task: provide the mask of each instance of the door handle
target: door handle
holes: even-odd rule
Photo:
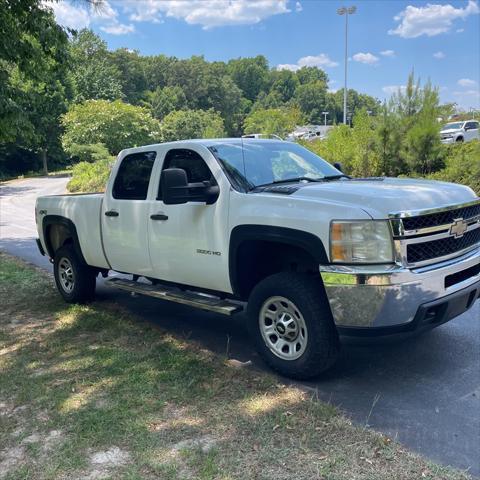
[[[116,211],[112,210],[105,212],[105,216],[110,217],[118,217],[119,215],[120,214]]]
[[[162,221],[168,220],[168,216],[164,214],[152,214],[151,216],[150,214],[150,219],[155,220],[164,220]]]

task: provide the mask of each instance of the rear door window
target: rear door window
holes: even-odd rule
[[[123,158],[115,179],[113,187],[112,194],[115,199],[136,200],[146,200],[150,178],[156,156],[156,152],[140,152],[131,154]]]

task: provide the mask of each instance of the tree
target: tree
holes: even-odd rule
[[[158,87],[155,91],[150,93],[148,101],[150,105],[153,116],[158,119],[161,120],[172,111],[185,109],[187,106],[186,96],[181,87],[177,86],[173,87],[166,87],[162,88]]]
[[[276,70],[271,73],[272,81],[271,92],[277,92],[280,96],[283,103],[288,102],[295,94],[296,89],[299,84],[299,81],[296,76],[294,72],[287,70]]]
[[[73,64],[72,75],[75,87],[75,103],[79,103],[91,99],[100,99],[113,100],[123,98],[122,87],[122,79],[121,72],[113,62],[112,58],[107,49],[106,43],[90,30],[84,29],[73,36],[70,46],[70,50]]]
[[[137,51],[132,51],[126,48],[122,48],[116,50],[110,54],[111,62],[120,72],[120,81],[124,99],[127,103],[138,104],[144,96],[147,89],[147,80],[145,70],[145,57],[141,57]]]
[[[163,141],[170,141],[201,138],[216,138],[223,137],[225,134],[223,121],[220,115],[216,112],[212,110],[205,111],[199,110],[183,110],[171,112],[164,118],[161,125],[161,129]]]
[[[325,111],[326,105],[326,95],[327,91],[326,84],[322,81],[317,80],[309,83],[303,84],[297,87],[295,95],[295,100],[305,117],[307,122],[315,124],[322,123],[322,111]]]
[[[253,102],[261,92],[266,90],[268,84],[269,70],[267,59],[261,55],[253,58],[241,58],[228,61],[228,72],[235,83],[242,91],[246,98]]]
[[[255,133],[259,133],[267,135],[277,135],[281,137],[285,137],[289,133],[294,130],[296,125],[303,123],[303,119],[301,113],[298,109],[294,108],[286,109],[258,109],[249,114],[246,118],[244,124],[245,133],[250,134]]]
[[[26,98],[25,91],[20,82],[14,81],[19,78],[25,81],[30,82],[32,86],[44,82],[45,78],[45,68],[52,72],[56,67],[61,68],[67,62],[68,52],[66,48],[68,39],[66,33],[55,21],[52,11],[43,7],[38,0],[2,0],[0,6],[0,143],[13,142],[21,132],[25,138],[28,132],[33,133],[34,128],[24,107]]]
[[[64,150],[71,154],[75,144],[81,145],[99,143],[104,143],[111,155],[116,155],[120,150],[130,147],[154,143],[160,140],[160,123],[152,117],[147,109],[127,104],[119,100],[112,102],[104,100],[89,100],[84,103],[73,105],[70,109],[61,119],[65,130],[62,140]]]
[[[304,66],[296,71],[296,75],[299,81],[300,85],[303,85],[314,82],[321,82],[327,85],[328,83],[328,75],[322,70],[317,67]]]

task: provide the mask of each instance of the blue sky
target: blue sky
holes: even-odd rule
[[[389,96],[392,91],[405,84],[408,74],[413,68],[422,81],[429,79],[439,88],[442,101],[455,102],[463,109],[480,108],[480,6],[475,0],[425,1],[376,0],[348,2],[319,0],[108,0],[100,11],[88,11],[81,3],[65,1],[53,5],[58,23],[75,28],[89,27],[106,40],[110,49],[125,47],[138,50],[144,55],[163,54],[186,58],[192,55],[204,55],[207,60],[226,60],[243,56],[266,55],[272,67],[294,69],[302,65],[317,65],[328,73],[332,91],[343,86],[344,50],[344,18],[335,13],[343,5],[356,4],[357,12],[349,18],[349,87],[382,99]]]

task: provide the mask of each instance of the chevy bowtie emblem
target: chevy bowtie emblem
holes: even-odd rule
[[[454,221],[451,225],[450,230],[450,234],[457,238],[463,237],[463,236],[467,230],[468,226],[467,222],[462,218],[458,218],[460,219],[454,219]]]

